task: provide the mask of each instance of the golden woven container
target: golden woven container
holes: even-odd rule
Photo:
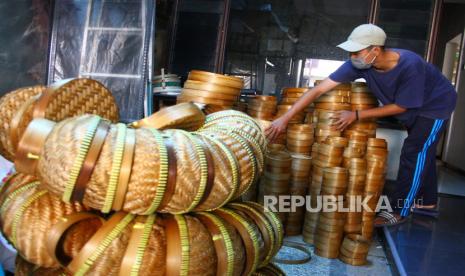
[[[348,264],[357,266],[361,265],[365,265],[367,262],[367,257],[369,249],[370,244],[369,240],[361,235],[350,234],[345,237],[342,243],[340,250],[340,254],[339,259],[344,262]]]
[[[169,275],[209,275],[217,273],[221,275],[241,275],[243,271],[249,273],[267,265],[282,245],[283,229],[276,216],[272,213],[264,211],[262,206],[251,203],[234,203],[225,208],[221,208],[212,213],[203,212],[188,216],[176,215],[165,215],[137,216],[120,212],[116,213],[103,223],[93,235],[83,235],[90,225],[87,217],[75,219],[71,216],[66,216],[64,220],[52,226],[46,252],[50,252],[69,272],[79,274],[105,275],[113,273],[127,275],[132,271],[141,275],[151,275],[158,272],[164,272]],[[75,248],[76,252],[67,259],[56,253],[65,248]],[[222,239],[214,240],[210,239],[215,235],[220,235]],[[75,227],[76,223],[87,226],[87,228]],[[64,240],[66,245],[61,244],[59,240]],[[44,230],[36,228],[36,233]]]
[[[256,96],[250,99],[249,98],[247,112],[250,116],[257,118],[268,120],[273,120],[274,117],[277,109],[277,106],[276,97],[272,96]]]
[[[201,109],[194,104],[190,103],[183,103],[168,107],[167,107],[155,113],[148,117],[136,122],[131,123],[131,126],[135,128],[146,127],[152,127],[158,129],[182,129],[191,131],[195,131],[204,125],[205,121],[205,116]]]
[[[318,122],[324,123],[323,122],[323,121],[327,121],[331,120],[335,118],[337,114],[337,112],[333,111],[325,110],[319,109],[321,110],[316,110],[316,114],[318,118]]]
[[[189,79],[184,82],[184,86],[183,88],[200,91],[206,91],[218,93],[219,92],[223,94],[229,95],[238,96],[240,92],[240,88],[234,87],[230,87],[213,83],[211,82],[202,81],[198,81],[190,79]]]
[[[212,101],[210,102],[204,102],[206,103],[219,104],[224,102],[226,106],[226,102],[236,102],[238,99],[238,95],[225,94],[220,92],[221,91],[207,91],[184,88],[181,91],[180,97],[183,98],[190,98],[194,99],[201,98],[207,99]]]
[[[46,89],[40,86],[18,90],[9,96],[4,96],[0,108],[5,114],[4,120],[9,120],[3,124],[4,130],[8,129],[8,133],[0,131],[1,140],[4,148],[7,152],[6,157],[12,159],[16,152],[17,145],[25,130],[31,121],[35,118],[44,118],[56,122],[79,115],[86,114],[96,114],[113,122],[117,122],[119,117],[118,110],[115,100],[110,91],[97,81],[89,79],[84,78],[80,79],[68,79],[59,81],[51,85]],[[14,112],[8,110],[15,107]]]
[[[237,101],[233,106],[232,109],[238,111],[244,112],[245,113],[247,109],[247,103],[241,100]]]
[[[305,147],[307,148],[312,146],[313,144],[313,139],[308,140],[302,139],[291,139],[288,135],[287,138],[287,144],[288,146],[301,147]]]
[[[303,172],[309,174],[311,169],[312,159],[311,157],[307,155],[293,154],[292,156],[291,154],[292,160],[292,173]]]
[[[306,124],[295,124],[293,125],[289,125],[288,130],[288,132],[295,134],[298,134],[313,133],[313,126]]]
[[[191,70],[193,71],[190,71],[188,76],[188,80],[192,80],[205,82],[221,86],[224,86],[232,88],[239,89],[239,90],[243,88],[243,80],[240,78],[230,76],[226,76],[221,74],[217,74],[209,72],[196,70]]]
[[[315,140],[316,142],[320,144],[324,143],[327,138],[330,137],[338,137],[342,134],[341,133],[340,131],[331,131],[316,129]]]
[[[384,148],[386,149],[387,147],[387,141],[385,139],[375,138],[369,138],[367,142],[367,146],[369,147]]]
[[[22,105],[27,101],[35,96],[40,95],[46,88],[45,86],[40,85],[36,86],[28,87],[18,89],[7,93],[0,98],[0,154],[9,160],[13,160],[14,156],[10,154],[14,152],[13,146],[11,142],[9,137],[11,129],[11,121]]]
[[[177,103],[182,103],[189,102],[205,104],[209,106],[211,106],[216,109],[212,110],[212,109],[209,110],[209,114],[222,110],[229,109],[235,104],[236,100],[224,100],[220,99],[197,96],[186,95],[182,92],[177,98]]]
[[[267,153],[265,156],[265,162],[268,166],[273,167],[277,167],[290,168],[292,164],[292,159],[291,154],[285,151],[274,151]]]
[[[327,92],[323,95],[326,96],[336,97],[339,96],[348,99],[350,99],[351,91],[349,90],[331,90]]]
[[[268,265],[264,267],[259,269],[251,275],[256,276],[285,276],[286,274],[277,266],[272,263],[269,263]]]
[[[322,95],[316,99],[315,99],[314,103],[335,103],[350,104],[351,98],[347,96],[341,95],[328,94],[324,94]]]
[[[57,268],[59,264],[47,251],[47,236],[54,224],[60,221],[61,217],[77,213],[88,209],[77,202],[69,204],[63,202],[57,197],[42,188],[39,181],[28,175],[17,173],[6,179],[2,186],[0,201],[1,214],[0,219],[0,224],[2,227],[2,231],[10,242],[25,259],[27,261],[45,268]],[[85,243],[85,239],[94,233],[101,223],[93,219],[90,223],[77,225],[70,233],[70,238],[64,242],[64,249],[62,253],[64,256],[73,257]]]
[[[317,228],[314,240],[315,254],[322,257],[334,259],[339,256],[339,250],[342,240],[343,228],[334,231],[330,231],[324,230],[319,222]],[[321,221],[321,216],[320,219]]]
[[[326,144],[320,144],[318,148],[318,153],[326,156],[333,157],[342,157],[344,151],[344,147],[335,146]]]
[[[344,137],[327,137],[326,141],[325,139],[325,144],[326,144],[338,147],[347,147],[348,145],[348,139]]]
[[[281,151],[285,151],[285,146],[280,144],[267,144],[267,152]]]
[[[315,103],[315,108],[319,109],[335,111],[347,110],[351,110],[351,105],[348,103],[332,103],[325,102],[321,103]]]
[[[21,256],[17,255],[15,262],[15,274],[13,275],[22,276],[61,276],[66,275],[64,276],[71,275],[71,274],[65,270],[66,269],[60,267],[58,268],[49,268],[41,267],[37,265],[31,263],[25,260]]]
[[[163,132],[144,128],[133,130],[127,129],[122,124],[109,126],[107,137],[103,140],[99,159],[95,161],[95,167],[84,185],[82,201],[87,205],[105,212],[120,208],[134,213],[145,214],[156,211],[169,212],[188,212],[192,210],[206,210],[220,206],[226,202],[238,197],[254,183],[263,169],[263,159],[265,139],[260,126],[249,117],[234,110],[207,117],[205,126],[194,135],[180,130],[167,130]],[[78,178],[70,177],[81,170],[81,163],[76,163],[77,156],[88,151],[91,144],[86,149],[81,143],[101,132],[99,125],[105,122],[94,116],[83,116],[69,120],[54,128],[46,138],[43,146],[48,153],[47,158],[40,158],[36,164],[39,173],[50,190],[68,200],[75,196],[74,186],[78,183]],[[130,172],[130,179],[125,178],[125,185],[118,185],[119,177],[117,168],[112,168],[114,158],[119,158],[127,173]],[[119,148],[124,153],[125,149],[131,149],[132,160],[124,161],[123,155],[115,156],[113,152]],[[215,175],[214,179],[208,180],[208,166],[212,167],[214,163]],[[18,164],[27,160],[28,151],[24,151],[25,158],[18,160]],[[171,171],[171,177],[159,174],[165,170]],[[132,140],[124,139],[123,133],[128,137],[132,136]],[[110,184],[108,177],[114,177]],[[28,137],[33,137],[34,129]],[[176,146],[176,152],[172,148],[172,144]],[[40,146],[35,154],[40,154]],[[65,150],[55,150],[64,146]]]
[[[277,109],[277,105],[272,102],[264,102],[260,104],[260,103],[249,102],[247,108],[248,111],[253,111],[257,112],[266,113],[275,114]]]
[[[352,158],[360,158],[364,157],[365,153],[365,149],[361,147],[356,146],[352,146],[344,149],[343,156],[346,160],[350,160]]]
[[[309,88],[298,88],[292,87],[294,88],[283,88],[281,95],[284,97],[299,97],[303,95],[308,89]]]

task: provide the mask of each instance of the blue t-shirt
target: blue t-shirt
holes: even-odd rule
[[[373,68],[365,69],[358,69],[353,66],[350,60],[347,61],[328,77],[332,80],[341,83],[347,83],[359,78],[364,78],[371,91],[383,105],[390,104],[396,104],[407,109],[407,111],[396,116],[401,121],[407,125],[413,121],[416,116],[421,116],[434,119],[448,119],[455,108],[457,95],[456,91],[448,79],[434,66],[412,51],[400,49],[388,49],[399,53],[400,57],[398,63],[395,67],[385,72],[379,72]]]

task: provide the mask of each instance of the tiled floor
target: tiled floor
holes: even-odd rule
[[[313,254],[313,246],[307,245],[305,246],[312,251],[312,258],[310,262],[300,265],[288,265],[278,264],[288,276],[296,275],[329,275],[334,276],[357,275],[364,275],[377,276],[392,275],[391,270],[382,247],[375,238],[370,249],[368,260],[368,264],[364,266],[354,266],[348,265],[336,259],[331,259],[323,258]],[[296,259],[306,256],[302,253],[292,248],[283,247],[278,254],[277,258],[286,259]],[[297,236],[293,237],[289,237],[285,239],[296,242],[303,243],[301,236]]]
[[[440,211],[440,215],[438,219],[427,218],[423,216],[415,215],[405,224],[388,228],[390,234],[394,243],[404,269],[407,275],[465,275],[465,198],[441,197],[439,203]]]
[[[450,169],[442,167],[438,167],[438,189],[439,193],[448,194],[452,195],[465,196],[465,178],[464,174],[459,173]]]

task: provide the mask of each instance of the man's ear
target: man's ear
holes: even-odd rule
[[[376,54],[377,55],[381,54],[382,50],[383,49],[379,46],[375,46],[374,45],[373,50]]]

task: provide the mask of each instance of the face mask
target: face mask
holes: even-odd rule
[[[371,49],[364,57],[358,58],[351,58],[352,65],[356,68],[359,69],[368,69],[373,66],[372,65],[374,61],[376,58],[376,56],[374,57],[370,63],[366,63],[365,60],[367,56],[371,53]]]

